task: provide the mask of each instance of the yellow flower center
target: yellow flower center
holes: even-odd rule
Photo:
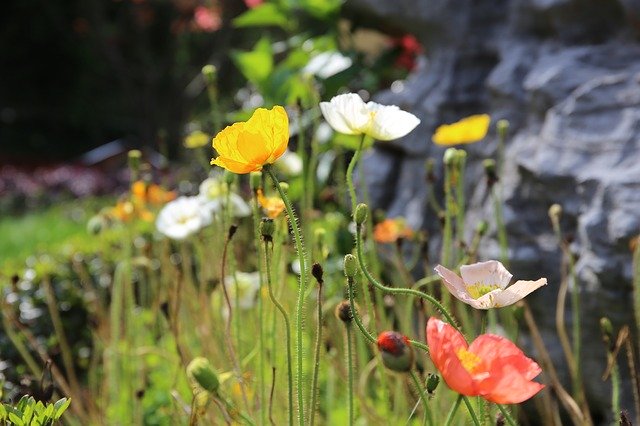
[[[476,373],[478,368],[482,364],[482,359],[475,354],[463,348],[459,348],[455,352],[463,367],[466,371],[472,374]]]
[[[480,282],[470,285],[468,285],[466,289],[468,293],[472,298],[477,299],[488,293],[492,291],[500,288],[500,286],[493,284],[487,284]]]

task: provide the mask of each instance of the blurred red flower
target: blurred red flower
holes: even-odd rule
[[[263,0],[244,0],[245,3],[248,8],[254,8],[260,5],[265,1]]]
[[[194,20],[197,27],[199,29],[206,32],[213,32],[218,30],[221,26],[221,19],[219,15],[215,13],[210,9],[206,7],[202,6],[198,6],[195,10],[194,15]]]

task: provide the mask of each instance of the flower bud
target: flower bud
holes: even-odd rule
[[[557,204],[554,204],[549,207],[548,214],[552,221],[559,221],[560,218],[563,212],[563,209],[561,205],[556,203]]]
[[[361,225],[366,221],[368,214],[369,210],[367,205],[363,203],[359,203],[356,207],[354,214],[354,220],[357,225]]]
[[[271,240],[274,233],[275,227],[275,225],[273,219],[267,218],[262,218],[259,228],[260,233],[263,238],[264,239],[269,241]]]
[[[435,390],[440,382],[440,378],[437,374],[429,373],[427,377],[426,388],[426,389],[429,394],[432,394]]]
[[[509,121],[505,119],[502,119],[498,121],[496,125],[498,134],[501,139],[503,140],[505,139],[510,125]]]
[[[227,185],[230,186],[235,182],[236,174],[233,173],[227,170],[225,170],[223,176],[224,176],[224,180]]]
[[[613,335],[613,327],[611,322],[609,318],[603,317],[600,320],[600,326],[603,336],[604,341],[608,343],[610,342]]]
[[[289,184],[286,182],[280,182],[280,187],[285,194],[287,194],[289,190]]]
[[[217,75],[217,70],[215,66],[209,64],[204,66],[203,67],[201,71],[204,77],[207,84],[214,84],[216,83]]]
[[[138,172],[140,166],[140,162],[142,154],[140,150],[135,149],[128,151],[128,163],[131,170],[136,173]]]
[[[312,266],[311,271],[312,275],[320,285],[323,283],[323,270],[322,266],[318,263],[314,263]]]
[[[193,382],[194,381],[204,389],[213,393],[217,392],[219,385],[218,377],[209,360],[203,357],[197,357],[192,360],[187,367],[186,371],[188,379]]]
[[[413,366],[414,362],[414,353],[408,338],[400,333],[393,331],[387,331],[380,333],[377,339],[378,348],[381,352],[383,364],[392,371],[403,372],[409,372]]]
[[[496,170],[496,164],[495,160],[491,159],[485,159],[482,163],[484,168],[488,186],[491,187],[498,181],[498,176]]]
[[[444,153],[443,160],[444,164],[448,166],[454,165],[456,162],[457,155],[456,153],[457,149],[453,148],[448,148]]]
[[[466,151],[462,149],[457,149],[455,155],[456,153],[455,157],[456,165],[461,166],[459,165],[463,165],[466,161],[467,157],[467,155]]]
[[[338,319],[345,323],[350,323],[353,319],[350,302],[348,300],[344,300],[337,305],[335,310],[335,314]],[[356,312],[357,312],[357,307],[355,308]]]
[[[489,225],[487,221],[482,220],[478,222],[476,226],[476,231],[479,236],[483,236],[487,233]]]
[[[251,189],[255,192],[262,187],[262,174],[263,173],[255,171],[257,172],[251,172],[250,175],[250,185]]]
[[[346,277],[350,278],[354,278],[357,274],[358,270],[357,260],[355,256],[351,254],[347,254],[344,258],[344,272]]]

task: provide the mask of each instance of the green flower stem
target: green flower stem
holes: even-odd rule
[[[466,156],[459,156],[456,165],[457,169],[456,192],[456,233],[457,237],[456,240],[460,243],[458,253],[456,257],[456,261],[464,256],[463,242],[465,242],[465,199],[464,176],[466,160]]]
[[[453,263],[451,258],[452,232],[452,218],[454,206],[453,205],[453,198],[451,188],[453,165],[449,165],[445,164],[444,169],[444,184],[445,200],[444,219],[444,223],[441,259],[442,265],[449,268]]]
[[[494,202],[494,213],[496,221],[496,225],[500,250],[500,260],[507,268],[509,263],[508,250],[508,243],[506,229],[504,224],[503,215],[502,204],[495,184],[491,192],[492,197]]]
[[[449,412],[445,421],[444,426],[449,426],[453,420],[462,400],[462,395],[458,395],[454,404]]]
[[[504,417],[507,422],[510,426],[517,426],[517,424],[509,412],[503,405],[499,404],[495,404],[498,408]]]
[[[300,426],[303,426],[305,417],[304,418],[303,375],[303,331],[304,327],[303,318],[304,296],[307,286],[307,272],[305,255],[300,228],[298,223],[290,201],[286,193],[282,188],[275,174],[269,165],[265,165],[263,169],[268,173],[280,195],[284,203],[294,236],[295,245],[300,265],[300,274],[297,305],[296,306],[296,347],[297,367],[296,377],[298,406],[298,418]]]
[[[362,248],[361,224],[356,227],[356,238],[357,258],[360,266],[365,276],[375,287],[384,292],[394,294],[400,294],[411,295],[415,297],[421,297],[429,302],[442,313],[445,318],[454,328],[460,332],[460,329],[453,318],[441,303],[437,301],[434,297],[418,290],[411,288],[403,288],[387,287],[375,279],[368,270],[368,269],[363,259]]]
[[[357,326],[365,338],[371,343],[376,343],[376,337],[367,330],[362,323],[358,313],[356,309],[355,310],[354,292],[353,290],[354,282],[353,278],[347,276],[348,293],[351,311],[352,316],[355,321]]]
[[[353,389],[354,383],[353,364],[352,341],[351,324],[345,322],[346,335],[347,341],[346,345],[347,347],[347,351],[348,381],[348,402],[349,424],[351,426],[354,424],[354,402]],[[353,304],[351,304],[352,312],[353,310]]]
[[[260,242],[260,230],[259,232],[260,217],[257,197],[255,193],[252,207],[254,230],[256,245],[256,249],[258,253],[258,270],[261,287],[259,291],[258,303],[259,331],[259,346],[260,350],[259,357],[259,375],[258,380],[259,384],[260,406],[260,424],[263,425],[267,423],[266,397],[265,378],[265,323],[264,300],[262,292],[262,285],[264,282],[264,277],[262,261],[262,250]]]
[[[411,370],[410,375],[418,391],[424,407],[426,420],[428,425],[432,426],[434,423],[431,411],[428,404],[428,399],[420,382],[420,381],[413,370]]]
[[[309,407],[309,420],[310,426],[314,426],[315,422],[315,412],[317,403],[318,383],[320,360],[320,353],[322,342],[322,330],[323,314],[322,310],[323,294],[323,283],[318,281],[317,306],[317,322],[316,337],[314,353],[314,363],[311,390],[311,399]]]
[[[475,426],[480,426],[480,423],[475,413],[473,406],[469,400],[468,397],[463,395],[462,398],[464,402],[467,407],[469,414],[470,415]]]
[[[230,401],[223,397],[217,394],[217,398],[223,401],[226,410],[234,417],[239,416],[247,424],[251,426],[255,426],[255,422],[249,417],[244,413],[236,408]]]
[[[346,174],[346,180],[351,202],[351,210],[352,216],[355,212],[357,202],[357,198],[355,189],[353,181],[353,174],[355,167],[357,163],[361,157],[364,144],[365,140],[368,136],[363,135],[360,141],[359,145],[352,158],[348,166]]]
[[[289,425],[294,425],[293,392],[293,382],[292,363],[293,363],[291,351],[291,327],[289,317],[286,311],[282,305],[277,299],[273,291],[271,276],[271,262],[268,250],[268,243],[266,240],[264,244],[264,249],[266,273],[266,279],[268,288],[269,296],[272,302],[280,312],[283,317],[285,325],[287,366],[288,388],[288,401]]]

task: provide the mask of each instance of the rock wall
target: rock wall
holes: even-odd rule
[[[378,145],[363,161],[373,206],[387,210],[389,216],[405,216],[412,226],[425,228],[437,233],[440,225],[427,206],[425,181],[415,177],[424,175],[424,162],[429,156],[440,161],[444,150],[429,141],[436,126],[474,113],[489,112],[494,122],[505,117],[512,123],[505,153],[505,167],[500,180],[505,201],[505,220],[509,236],[511,270],[517,278],[534,279],[544,274],[551,284],[530,298],[561,371],[566,369],[555,335],[554,317],[561,258],[547,213],[548,207],[556,202],[564,206],[563,229],[572,236],[582,301],[583,365],[588,395],[597,417],[606,418],[611,389],[600,381],[606,359],[597,321],[604,315],[610,316],[615,326],[632,323],[630,238],[640,233],[640,1],[634,0],[348,0],[348,11],[416,35],[425,47],[425,60],[399,91],[380,93],[374,99],[382,103],[396,104],[418,115],[423,121],[417,130],[401,140]],[[492,222],[493,211],[484,181],[481,160],[495,154],[497,143],[494,129],[485,141],[465,147],[469,155],[468,192],[470,199],[467,230],[481,218]],[[483,245],[483,256],[498,258],[498,246],[490,237]],[[622,397],[624,408],[633,409],[630,383],[626,379]]]

